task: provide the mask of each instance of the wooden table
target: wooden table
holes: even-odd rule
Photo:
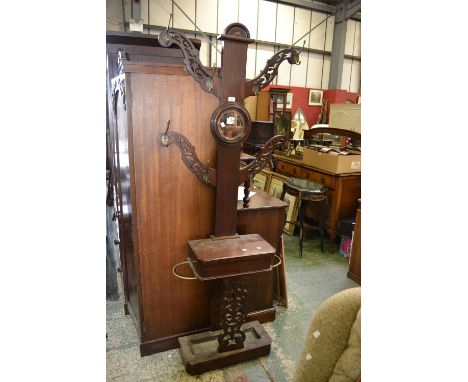
[[[290,178],[289,180],[284,182],[282,193],[280,199],[283,200],[286,193],[297,198],[299,206],[299,213],[298,220],[292,222],[295,226],[299,226],[300,230],[299,237],[300,257],[302,257],[303,240],[304,232],[304,211],[306,203],[304,202],[319,202],[321,206],[318,224],[313,226],[308,225],[308,229],[315,229],[319,231],[321,239],[321,251],[324,252],[323,240],[324,242],[324,221],[328,213],[328,189],[321,184],[310,180],[304,179]]]
[[[320,183],[329,189],[329,215],[325,223],[325,228],[330,238],[330,250],[333,250],[333,245],[337,235],[337,224],[338,220],[355,216],[358,205],[358,200],[361,195],[361,173],[339,174],[334,174],[305,164],[300,160],[293,159],[279,155],[275,155],[276,163],[276,172],[288,176],[298,178],[309,179]],[[310,204],[306,207],[305,214],[306,217],[310,217],[318,222],[319,211]]]

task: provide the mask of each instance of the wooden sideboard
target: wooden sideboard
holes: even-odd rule
[[[304,164],[302,161],[278,155],[275,155],[276,163],[276,172],[287,176],[312,180],[320,183],[329,189],[329,214],[325,224],[325,228],[330,238],[330,249],[332,249],[337,235],[337,224],[338,220],[355,216],[358,205],[358,200],[361,195],[361,173],[341,174],[335,174]],[[318,212],[314,211],[314,206],[310,204],[306,207],[305,216],[316,219]]]

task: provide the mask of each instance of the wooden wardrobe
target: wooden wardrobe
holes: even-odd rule
[[[209,329],[210,301],[209,284],[195,280],[189,281],[174,277],[172,270],[174,265],[185,260],[189,254],[188,240],[204,239],[214,233],[215,189],[199,181],[187,168],[181,159],[181,153],[176,147],[160,148],[156,136],[165,131],[169,119],[171,128],[187,137],[195,148],[200,161],[213,165],[216,160],[216,143],[210,132],[210,116],[220,103],[215,96],[202,90],[199,85],[184,69],[180,50],[176,48],[160,48],[155,36],[135,37],[124,34],[110,34],[108,38],[108,111],[112,160],[112,176],[115,194],[115,215],[119,222],[120,249],[125,301],[125,312],[133,318],[140,338],[141,356],[178,347],[177,337]],[[247,211],[239,203],[238,210],[239,233],[260,233],[280,253],[281,249],[280,238],[285,219],[286,204],[262,193],[262,200]],[[247,300],[248,320],[270,321],[274,319],[273,294],[274,276],[272,271],[260,277],[247,279],[251,292]],[[117,57],[118,49],[125,49],[125,60],[119,64]],[[255,212],[260,210],[270,211],[259,217]]]

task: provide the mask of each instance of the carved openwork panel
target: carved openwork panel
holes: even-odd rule
[[[248,165],[244,167],[240,170],[239,179],[239,183],[241,183],[251,179],[259,172],[263,170],[266,166],[270,166],[273,154],[276,149],[281,148],[285,148],[289,138],[283,135],[276,135],[269,140],[261,149],[257,154],[255,159]]]
[[[122,98],[122,104],[125,111],[127,107],[126,102],[126,91],[125,76],[122,74],[112,80],[112,88],[111,92],[112,98],[112,103],[113,111],[116,112],[117,101],[118,97],[117,96],[119,92]]]
[[[246,334],[241,330],[241,326],[245,321],[246,317],[245,304],[247,292],[245,288],[245,280],[241,279],[232,279],[228,280],[224,280],[225,290],[223,301],[221,308],[221,321],[222,331],[218,338],[218,352],[223,352],[242,348],[246,337]]]
[[[293,49],[288,48],[280,51],[271,57],[267,62],[265,67],[259,75],[255,78],[245,83],[245,97],[257,94],[260,90],[264,88],[271,83],[278,73],[278,69],[280,65],[284,60],[288,60],[289,64],[300,64],[299,57],[299,53]]]
[[[118,71],[119,75],[124,73],[123,68],[124,70],[124,64],[127,60],[127,54],[123,49],[119,49],[118,52],[117,63],[118,67]]]
[[[207,71],[199,59],[199,53],[191,41],[185,36],[168,29],[169,30],[163,31],[159,34],[158,40],[163,47],[168,47],[174,44],[178,45],[181,49],[184,56],[184,60],[185,68],[190,75],[196,80],[198,81],[202,89],[213,94],[217,94],[215,86],[214,75],[219,76],[219,69],[216,68],[211,74]]]
[[[179,133],[171,131],[159,135],[158,140],[159,144],[164,147],[168,147],[170,144],[175,143],[181,152],[181,157],[186,167],[202,181],[211,185],[216,186],[216,173],[214,169],[207,166],[202,163],[196,154],[194,146],[188,141],[186,137]]]

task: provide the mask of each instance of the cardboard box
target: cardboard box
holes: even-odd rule
[[[354,155],[350,154],[346,155],[332,155],[305,148],[303,155],[303,160],[304,164],[312,166],[316,168],[336,174],[352,173],[361,172],[361,155]]]
[[[329,122],[329,126],[333,128],[337,128],[342,129],[353,131],[361,133],[361,104],[331,104],[330,107]]]

